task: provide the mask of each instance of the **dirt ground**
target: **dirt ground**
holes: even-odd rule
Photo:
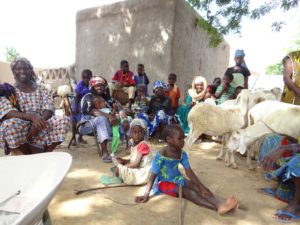
[[[144,187],[127,187],[101,190],[84,193],[80,195],[75,195],[73,190],[77,190],[101,186],[99,179],[101,175],[111,175],[110,169],[113,165],[103,163],[98,156],[94,141],[91,137],[85,137],[89,144],[67,149],[68,137],[67,141],[60,146],[56,151],[65,151],[69,153],[73,156],[73,161],[71,169],[65,178],[59,190],[48,207],[53,225],[96,225],[100,224],[121,225],[159,225],[178,224],[180,204],[179,199],[166,196],[155,197],[145,204],[134,204],[134,197],[143,193]],[[279,209],[285,206],[285,204],[268,196],[258,193],[257,189],[261,187],[274,186],[275,182],[266,182],[263,177],[261,171],[258,167],[254,172],[247,169],[245,163],[245,158],[237,155],[236,160],[240,169],[234,169],[225,167],[224,162],[215,160],[221,145],[214,142],[205,141],[199,144],[195,144],[189,154],[192,168],[204,184],[210,188],[217,195],[223,197],[227,197],[232,194],[236,196],[242,205],[246,206],[247,210],[237,210],[233,214],[224,216],[219,216],[216,212],[202,208],[190,202],[184,200],[184,224],[191,225],[229,225],[233,224],[240,225],[253,225],[280,224],[271,218],[278,208]],[[154,140],[150,142],[154,153],[163,146]],[[125,148],[121,145],[121,151]]]

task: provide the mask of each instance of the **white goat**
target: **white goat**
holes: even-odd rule
[[[232,133],[227,143],[227,147],[229,151],[233,152],[239,148],[242,154],[246,152],[248,146],[256,140],[262,136],[267,133],[277,133],[289,136],[297,139],[300,132],[300,106],[293,105],[275,101],[265,101],[254,107],[249,113],[255,114],[255,123],[247,128],[243,130],[239,130]],[[248,152],[247,157],[247,162],[249,169],[253,169],[250,159],[248,157],[250,157],[254,154],[252,152]],[[254,110],[262,110],[258,112]],[[260,127],[265,126],[264,129]],[[255,128],[259,126],[259,129]]]
[[[188,116],[188,120],[190,131],[186,141],[186,148],[190,149],[191,145],[195,142],[200,135],[203,134],[214,136],[222,136],[222,145],[220,153],[218,158],[223,158],[224,147],[226,147],[228,137],[230,132],[234,131],[245,126],[245,123],[248,110],[249,99],[251,95],[250,90],[243,90],[238,97],[236,102],[236,106],[228,109],[224,109],[220,107],[204,103],[195,105],[191,110]],[[230,158],[234,168],[238,168],[234,161],[234,154],[228,155],[230,152],[226,151],[225,161],[227,166],[231,165],[230,164],[229,159]]]
[[[233,132],[231,134],[229,138],[227,143],[227,147],[228,151],[233,152],[234,152],[238,149],[239,149],[241,154],[245,154],[249,146],[255,142],[258,139],[264,135],[269,133],[273,133],[273,131],[262,122],[260,121],[244,129],[240,129]],[[249,169],[253,171],[254,168],[251,163],[251,156],[252,156],[251,152],[247,152],[247,164]]]

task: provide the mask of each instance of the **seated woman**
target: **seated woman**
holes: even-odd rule
[[[53,151],[55,147],[65,140],[65,136],[69,123],[69,118],[65,116],[60,117],[54,115],[54,109],[53,100],[50,94],[46,88],[37,84],[36,81],[36,75],[30,62],[25,58],[19,58],[11,63],[11,69],[14,75],[16,81],[15,86],[15,99],[8,99],[4,97],[0,97],[0,117],[1,121],[0,128],[0,147],[6,149],[5,153],[7,154],[11,153],[19,155],[20,154],[29,154]],[[19,107],[15,107],[16,102],[18,103]]]
[[[180,125],[183,130],[186,136],[189,132],[190,128],[189,129],[187,118],[190,110],[196,103],[201,102],[202,102],[207,98],[211,97],[209,93],[207,91],[207,83],[205,78],[201,76],[197,76],[193,79],[192,86],[188,91],[188,94],[185,105],[180,106],[177,110],[175,117],[179,121]]]
[[[285,223],[292,222],[300,219],[300,144],[289,144],[286,138],[281,135],[276,134],[272,134],[265,137],[260,148],[259,161],[263,168],[265,172],[265,178],[268,180],[274,178],[278,180],[278,185],[274,188],[265,188],[260,190],[280,200],[288,203],[288,205],[282,209],[277,211],[273,218],[278,221]]]
[[[117,102],[112,98],[111,98],[107,92],[107,81],[102,77],[98,76],[92,78],[90,82],[91,88],[91,92],[86,94],[81,101],[81,111],[82,115],[81,117],[81,121],[91,120],[93,124],[97,131],[97,138],[101,146],[102,151],[102,155],[101,157],[103,162],[107,163],[111,163],[111,158],[107,150],[107,144],[108,140],[111,140],[111,132],[112,134],[111,125],[109,120],[113,120],[112,116],[108,113],[103,112],[93,108],[92,100],[95,95],[99,95],[103,98],[105,102],[106,108],[112,110],[113,104]],[[92,127],[90,123],[86,123],[82,128],[80,132],[84,134],[92,133]]]
[[[155,81],[153,84],[153,91],[154,95],[151,98],[148,111],[148,114],[142,113],[137,113],[137,117],[141,119],[144,119],[147,123],[148,134],[149,134],[151,138],[155,133],[158,127],[160,132],[161,131],[162,131],[163,126],[171,123],[171,120],[174,114],[171,100],[169,97],[165,96],[165,92],[166,86],[163,82],[159,81]],[[163,141],[162,140],[159,135],[159,142]]]

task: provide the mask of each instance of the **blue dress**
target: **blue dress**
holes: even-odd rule
[[[180,164],[186,169],[190,168],[190,166],[187,153],[183,151],[182,150],[181,159],[175,159],[163,156],[158,152],[157,151],[155,155],[151,165],[151,172],[157,175],[156,179],[155,179],[151,194],[161,194],[163,193],[161,189],[159,188],[159,184],[162,182],[169,182],[173,183],[177,186],[186,186],[186,183],[184,178],[178,168],[179,164]]]

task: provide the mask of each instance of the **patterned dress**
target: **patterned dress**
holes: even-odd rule
[[[277,179],[278,181],[278,185],[274,193],[274,197],[282,201],[286,202],[290,202],[294,198],[295,192],[294,184],[292,178],[295,177],[300,177],[300,153],[292,155],[293,154],[286,154],[276,162],[273,166],[273,170],[264,174],[266,180]],[[279,148],[281,146],[284,139],[284,136],[277,134],[268,134],[263,137],[261,142],[258,160],[260,163],[264,156],[265,156],[275,149]]]
[[[148,181],[150,174],[150,167],[152,159],[152,156],[150,148],[148,144],[144,141],[142,141],[137,145],[133,147],[131,147],[130,162],[130,163],[135,162],[139,152],[143,155],[139,168],[129,168],[124,165],[118,165],[119,171],[119,176],[123,181],[126,184],[130,184],[134,185],[146,183]]]
[[[185,169],[191,168],[190,167],[190,166],[187,153],[183,150],[181,157],[181,159],[175,159],[166,157],[157,152],[152,162],[151,168],[151,172],[157,175],[156,179],[155,180],[151,194],[162,194],[162,193],[170,195],[176,197],[176,190],[179,185],[184,186],[182,187],[186,186],[186,184],[185,180],[178,167],[180,163]]]
[[[14,149],[18,147],[26,142],[26,136],[29,130],[31,122],[23,120],[19,118],[15,118],[5,119],[5,115],[12,111],[17,111],[5,97],[0,97],[0,119],[4,119],[0,126],[0,148],[4,148],[7,143],[8,149]],[[43,86],[38,86],[34,92],[30,93],[24,93],[17,89],[16,90],[17,99],[19,103],[22,112],[29,113],[35,113],[42,116],[43,110],[49,110],[54,112],[54,108],[53,101],[50,94],[47,89]],[[65,116],[57,116],[53,115],[50,119],[47,120],[47,129],[40,132],[38,136],[33,140],[32,144],[39,147],[49,146],[53,143],[59,142],[63,142],[69,125],[69,118]]]
[[[147,133],[152,137],[160,124],[171,124],[171,121],[173,117],[174,112],[173,112],[171,100],[168,96],[164,96],[161,98],[154,96],[152,96],[151,100],[149,105],[148,114],[144,113],[137,113],[136,116],[137,118],[145,120],[147,124]],[[151,113],[155,114],[154,119],[151,121],[148,115],[150,113]]]

